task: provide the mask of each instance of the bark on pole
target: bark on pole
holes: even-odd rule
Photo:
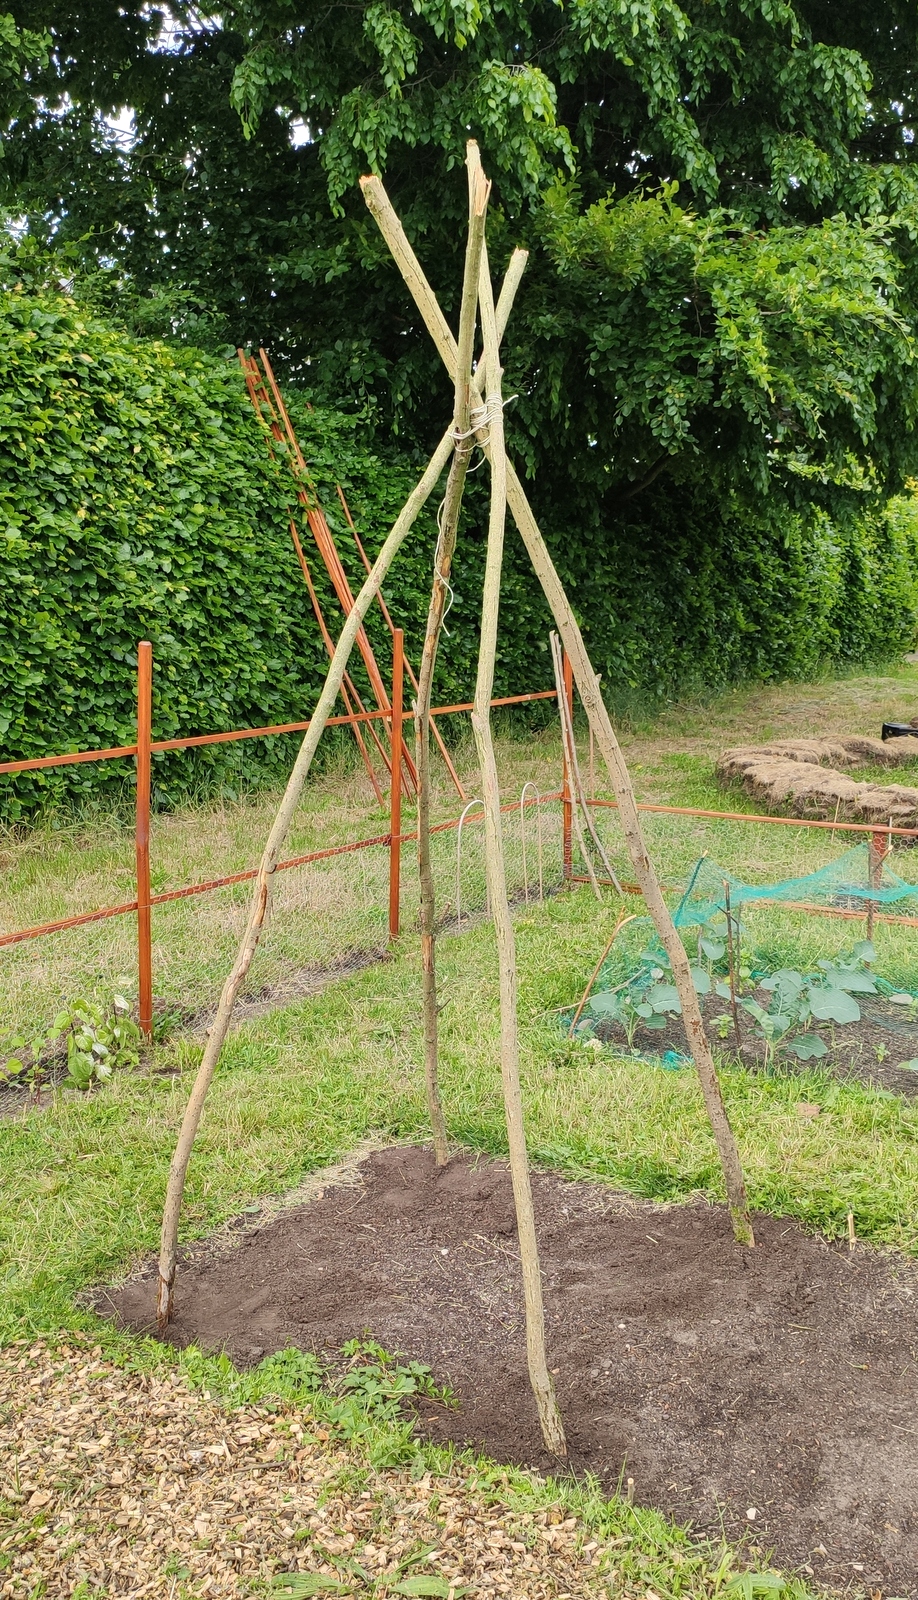
[[[478,295],[479,266],[484,239],[488,187],[479,165],[469,164],[470,211],[460,314],[452,428],[455,446],[439,521],[432,588],[419,674],[415,716],[418,805],[417,813],[425,1089],[437,1167],[445,1166],[449,1159],[447,1133],[439,1086],[439,1010],[436,973],[436,897],[430,845],[431,799],[430,713],[435,665],[450,586],[449,582],[468,463],[474,446],[471,427],[469,398]]]
[[[687,954],[674,924],[644,842],[630,776],[607,711],[574,614],[519,479],[508,462],[508,504],[551,609],[555,623],[573,667],[577,687],[612,784],[633,869],[649,911],[668,956],[680,1000],[686,1033],[722,1166],[734,1234],[739,1242],[752,1247],[754,1238],[739,1150],[728,1118],[704,1026]]]
[[[473,441],[470,437],[457,442],[440,519],[440,533],[432,594],[418,685],[416,721],[417,764],[419,775],[418,840],[425,1066],[425,1086],[434,1134],[435,1157],[439,1166],[448,1159],[438,1082],[438,1006],[435,965],[435,897],[429,845],[430,807],[428,734],[433,675],[444,615],[464,482]],[[401,224],[379,179],[367,176],[360,181],[364,197],[403,272],[413,273],[432,304],[436,300],[401,228]],[[461,357],[448,325],[441,313],[439,330],[444,347],[456,351],[452,371],[454,382],[454,426],[458,435],[469,434],[469,383],[460,384],[459,373],[466,374],[465,352]],[[512,253],[501,289],[496,314],[499,338],[503,334],[526,264],[529,252],[518,248]],[[485,181],[476,144],[470,140],[467,151],[470,197],[470,246],[472,242],[474,203],[473,190]],[[473,288],[471,335],[474,339],[474,312],[477,305],[478,277],[476,266]],[[469,286],[470,262],[467,250],[463,303]],[[475,375],[484,369],[480,359]],[[460,341],[462,337],[462,318],[460,313]]]
[[[424,474],[397,518],[344,624],[319,700],[298,754],[264,848],[254,887],[248,922],[237,951],[235,962],[224,984],[214,1022],[209,1031],[203,1056],[186,1108],[170,1168],[161,1234],[157,1314],[158,1329],[164,1330],[172,1316],[179,1218],[186,1174],[207,1091],[212,1080],[230,1024],[235,1001],[253,959],[267,915],[271,881],[321,735],[332,712],[358,631],[399,549],[439,479],[453,449],[452,429],[443,436]]]
[[[755,1244],[738,1148],[726,1112],[691,975],[687,954],[677,933],[644,842],[631,781],[574,614],[518,476],[507,461],[507,502],[544,592],[564,646],[570,658],[581,699],[615,793],[631,862],[646,904],[668,956],[681,1003],[685,1028],[722,1166],[735,1236],[742,1244]],[[456,371],[457,347],[438,303],[379,179],[363,180],[365,196],[451,377]],[[472,409],[481,404],[480,394],[472,394]],[[487,455],[489,448],[484,433],[479,440]],[[372,202],[365,185],[374,185]]]
[[[482,256],[480,302],[488,383],[483,424],[488,430],[491,467],[491,495],[487,552],[483,594],[480,648],[472,722],[479,758],[483,799],[486,872],[498,953],[500,1006],[501,1069],[509,1154],[523,1277],[528,1369],[546,1448],[559,1459],[567,1456],[565,1434],[546,1357],[543,1298],[520,1080],[515,936],[507,893],[499,783],[492,736],[490,702],[492,697],[498,632],[500,588],[506,513],[506,461],[503,439],[503,408],[498,334],[486,253]]]

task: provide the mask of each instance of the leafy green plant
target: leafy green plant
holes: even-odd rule
[[[376,1579],[355,1559],[331,1558],[330,1562],[342,1576],[338,1577],[317,1571],[278,1573],[272,1579],[272,1593],[288,1600],[304,1600],[308,1597],[327,1594],[372,1596],[381,1599],[388,1596],[432,1597],[436,1600],[456,1600],[470,1592],[468,1585],[458,1585],[435,1573],[411,1573],[411,1569],[429,1560],[437,1547],[428,1547],[415,1555],[401,1560],[394,1573]]]
[[[769,1571],[745,1572],[732,1578],[724,1591],[724,1596],[732,1600],[780,1600],[783,1595],[791,1592],[792,1585],[778,1573]]]
[[[352,1416],[368,1414],[381,1419],[393,1419],[397,1417],[404,1401],[415,1394],[446,1402],[450,1397],[449,1391],[436,1385],[427,1366],[417,1361],[402,1362],[374,1341],[355,1339],[344,1344],[341,1351],[349,1360],[348,1369],[329,1386],[341,1396],[333,1418],[346,1434]]]
[[[405,1413],[405,1403],[420,1395],[448,1406],[454,1402],[450,1389],[436,1385],[428,1367],[417,1361],[404,1361],[374,1341],[355,1339],[342,1346],[343,1366],[326,1365],[313,1354],[290,1348],[270,1356],[246,1373],[237,1370],[227,1355],[206,1356],[193,1347],[182,1353],[182,1365],[190,1380],[200,1387],[219,1394],[226,1404],[298,1405],[306,1408],[321,1425],[345,1441],[359,1441],[376,1469],[415,1462],[421,1449],[414,1435],[412,1418]]]
[[[859,1022],[862,1013],[856,995],[883,995],[918,1012],[918,1000],[910,994],[896,991],[872,970],[877,956],[873,944],[865,939],[839,958],[818,960],[812,972],[782,966],[771,972],[755,972],[743,963],[736,978],[736,1004],[749,1019],[755,1033],[765,1044],[765,1062],[769,1065],[779,1044],[801,1062],[822,1060],[830,1051],[817,1029],[820,1024],[842,1027]],[[626,982],[594,994],[585,1008],[580,1031],[588,1036],[597,1024],[613,1021],[623,1027],[631,1049],[638,1026],[661,1031],[681,1010],[677,990],[670,980],[669,961],[656,941],[641,953],[637,972]],[[690,964],[695,988],[701,997],[711,994],[730,1002],[732,988],[722,972],[726,962],[726,944],[717,926],[707,923],[697,936],[697,959]],[[732,1015],[726,1012],[710,1019],[720,1038],[726,1042],[732,1028]]]
[[[665,1030],[669,1018],[682,1015],[677,987],[673,984],[669,960],[661,945],[655,943],[641,953],[638,973],[630,980],[610,990],[599,990],[589,1000],[584,1010],[583,1032],[588,1032],[596,1021],[615,1021],[624,1028],[631,1049],[637,1028],[642,1026],[654,1031]],[[726,947],[722,942],[707,938],[699,943],[699,959],[690,964],[694,986],[700,997],[709,994],[712,988],[711,962],[722,957]]]
[[[753,997],[743,997],[740,1002],[766,1043],[766,1063],[775,1045],[796,1027],[806,1031],[811,1022],[829,1022],[842,1026],[860,1021],[861,1013],[855,994],[877,994],[877,978],[867,968],[875,959],[875,949],[870,941],[860,941],[848,955],[837,960],[821,959],[817,964],[819,975],[807,974],[783,967],[760,981],[759,988],[774,997],[767,1009]],[[828,1045],[815,1032],[803,1031],[787,1043],[788,1050],[801,1061],[820,1059],[828,1054]]]
[[[136,1066],[139,1059],[140,1030],[130,1017],[128,1000],[117,994],[106,1008],[82,998],[73,999],[54,1019],[52,1023],[32,1036],[16,1035],[6,1041],[6,1048],[13,1051],[0,1068],[0,1078],[24,1080],[37,1090],[51,1063],[65,1049],[67,1070],[63,1085],[85,1091],[110,1079],[114,1071]]]

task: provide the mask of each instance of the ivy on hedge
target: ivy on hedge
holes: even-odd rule
[[[129,335],[56,289],[18,285],[0,292],[0,760],[132,742],[136,641],[150,637],[154,647],[154,738],[297,720],[310,714],[327,660],[291,544],[286,516],[291,489],[284,468],[272,465],[235,361]],[[535,500],[608,691],[637,686],[670,692],[685,683],[804,675],[827,664],[881,657],[913,642],[918,621],[918,511],[910,497],[830,514],[824,507],[726,495],[696,475],[657,503],[652,488],[614,528],[568,526],[562,508]],[[341,481],[370,552],[374,555],[420,469],[407,453],[377,454],[361,417],[295,404],[295,420],[354,589],[364,573],[334,493]],[[460,550],[437,691],[446,698],[468,694],[474,675],[487,493],[483,474],[470,482],[468,532]],[[516,538],[508,539],[498,694],[547,687],[547,616]],[[276,739],[157,757],[155,784],[160,804],[196,785],[232,782],[239,771],[279,776],[290,766],[291,740]],[[0,809],[12,818],[53,799],[120,787],[131,778],[130,764],[108,763],[0,780]],[[430,504],[387,585],[390,604],[417,655],[426,613],[435,507]],[[317,554],[312,568],[333,633],[340,627],[340,613]],[[369,627],[384,672],[391,658],[386,628],[375,613]]]

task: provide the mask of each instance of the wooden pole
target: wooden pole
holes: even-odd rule
[[[573,731],[569,716],[568,697],[563,656],[557,634],[552,632],[550,640],[561,720],[565,757],[564,769],[565,787],[562,793],[562,803],[568,802],[570,816],[563,819],[565,825],[572,823],[581,858],[597,901],[601,902],[602,896],[591,856],[587,849],[581,819],[580,797],[577,787],[577,768],[574,753]],[[564,838],[563,863],[566,856],[569,870],[567,876],[568,886],[572,880],[572,840],[569,834]]]
[[[151,1041],[153,1032],[152,999],[151,894],[149,845],[150,839],[152,682],[152,644],[147,640],[138,643],[137,674],[135,844],[138,954],[139,1026],[145,1037]]]
[[[576,684],[613,787],[632,866],[649,911],[668,956],[680,1001],[688,1044],[692,1054],[723,1171],[734,1234],[738,1241],[752,1247],[754,1237],[739,1152],[728,1118],[704,1026],[686,951],[678,934],[645,845],[630,777],[574,614],[517,474],[508,462],[508,504],[551,609],[559,634],[570,656]]]
[[[289,520],[291,536],[314,612],[329,659],[334,655],[334,644],[324,618],[296,526],[295,520],[291,513]],[[358,722],[353,722],[351,726],[379,805],[383,806],[383,796]],[[349,674],[345,673],[342,680],[341,694],[348,716],[354,713],[351,694],[358,710],[362,712],[364,708]],[[385,763],[386,759],[385,751],[375,732],[373,724],[368,723],[369,730],[377,745]]]
[[[733,918],[729,881],[724,879],[725,910],[727,921],[728,958],[730,999],[735,1038],[738,1051],[742,1046],[742,1041],[737,1000],[737,970],[738,964],[734,947]],[[737,937],[740,932],[737,927]]]
[[[280,416],[267,391],[263,374],[256,359],[248,356],[241,347],[237,352],[255,414],[264,432],[270,457],[276,461],[275,445],[283,442],[284,430]],[[292,508],[288,506],[288,518],[292,541],[307,587],[315,616],[331,659],[334,649],[314,586],[299,536]],[[383,796],[358,723],[351,723],[353,732],[380,808],[383,804]],[[348,699],[348,690],[352,691],[360,709],[359,698],[350,677],[346,673],[342,685],[342,697],[349,715],[352,709]],[[388,758],[374,727],[371,723],[368,730],[388,766]],[[301,504],[305,504],[306,493],[301,483],[296,495]],[[265,354],[265,370],[271,372],[270,365]],[[300,471],[291,457],[297,478]]]
[[[439,1008],[436,973],[436,897],[430,845],[431,807],[430,714],[434,672],[450,586],[449,581],[468,466],[473,447],[469,402],[479,277],[489,188],[479,165],[469,163],[469,222],[459,326],[457,369],[454,384],[453,427],[455,447],[439,522],[439,533],[415,710],[416,764],[418,775],[418,803],[417,820],[424,1041],[425,1086],[437,1167],[445,1166],[449,1159],[446,1128],[439,1087]]]
[[[630,776],[607,711],[577,621],[518,476],[509,461],[506,465],[507,501],[545,595],[564,646],[570,656],[577,687],[613,787],[632,864],[648,909],[669,957],[675,985],[679,994],[688,1043],[694,1060],[723,1171],[734,1233],[739,1243],[755,1244],[739,1153],[729,1121],[704,1028],[687,955],[676,929],[645,846]],[[361,179],[363,191],[449,374],[456,377],[457,348],[452,333],[379,179]],[[486,428],[477,435],[486,456],[492,454]],[[482,403],[473,385],[472,410]]]
[[[572,828],[573,820],[572,787],[569,756],[566,732],[565,708],[559,699],[559,715],[562,737],[563,782],[562,787],[562,827],[563,837],[562,860],[562,874],[564,882],[569,885],[572,876],[573,854]],[[573,678],[570,660],[565,651],[563,659],[563,692],[569,710],[572,703],[573,689]]]
[[[554,634],[562,664],[566,659],[567,665],[564,669],[565,690],[562,711],[563,730],[567,743],[570,779],[572,784],[573,818],[579,844],[598,898],[600,898],[595,872],[588,858],[581,816],[605,874],[619,895],[623,896],[623,890],[598,833],[590,806],[588,805],[580,768],[573,722],[573,686],[571,665]]]
[[[403,736],[404,635],[402,628],[393,631],[393,660],[391,706],[390,836],[389,875],[389,942],[397,940],[400,932],[400,897],[402,754]]]
[[[431,731],[448,771],[459,798],[465,804],[467,797],[436,722],[431,721]],[[354,522],[343,490],[339,484],[336,488],[340,502],[366,572],[370,572],[370,563]],[[394,623],[381,590],[378,599],[382,613],[391,634],[394,630]],[[405,659],[405,670],[416,695],[419,690],[419,681],[406,654]]]
[[[186,1174],[204,1103],[229,1029],[236,998],[248,972],[266,920],[273,876],[322,733],[334,707],[353,645],[366,614],[395,557],[417,517],[435,487],[453,450],[452,429],[444,434],[421,479],[396,520],[345,622],[313,717],[305,735],[264,848],[253,891],[247,926],[240,940],[234,964],[226,980],[186,1108],[169,1173],[161,1233],[156,1323],[163,1332],[172,1316],[180,1212]]]
[[[566,1439],[546,1355],[544,1313],[538,1247],[522,1104],[517,996],[517,968],[514,932],[507,891],[500,792],[491,727],[491,707],[498,632],[500,588],[506,513],[506,461],[503,438],[503,407],[498,333],[486,253],[482,254],[479,294],[488,382],[484,425],[488,428],[491,464],[491,495],[478,670],[471,722],[479,755],[484,811],[486,873],[498,953],[500,1002],[501,1068],[508,1146],[523,1278],[528,1369],[546,1448],[559,1459],[567,1456]]]

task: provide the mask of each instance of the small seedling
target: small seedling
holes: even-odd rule
[[[59,1046],[65,1042],[67,1067],[64,1085],[85,1091],[110,1079],[115,1070],[137,1066],[140,1031],[129,1015],[130,1006],[124,997],[117,994],[107,1008],[81,998],[73,999],[47,1026],[31,1037],[21,1034],[6,1041],[6,1048],[16,1053],[7,1057],[0,1068],[0,1080],[25,1082],[37,1093]]]

